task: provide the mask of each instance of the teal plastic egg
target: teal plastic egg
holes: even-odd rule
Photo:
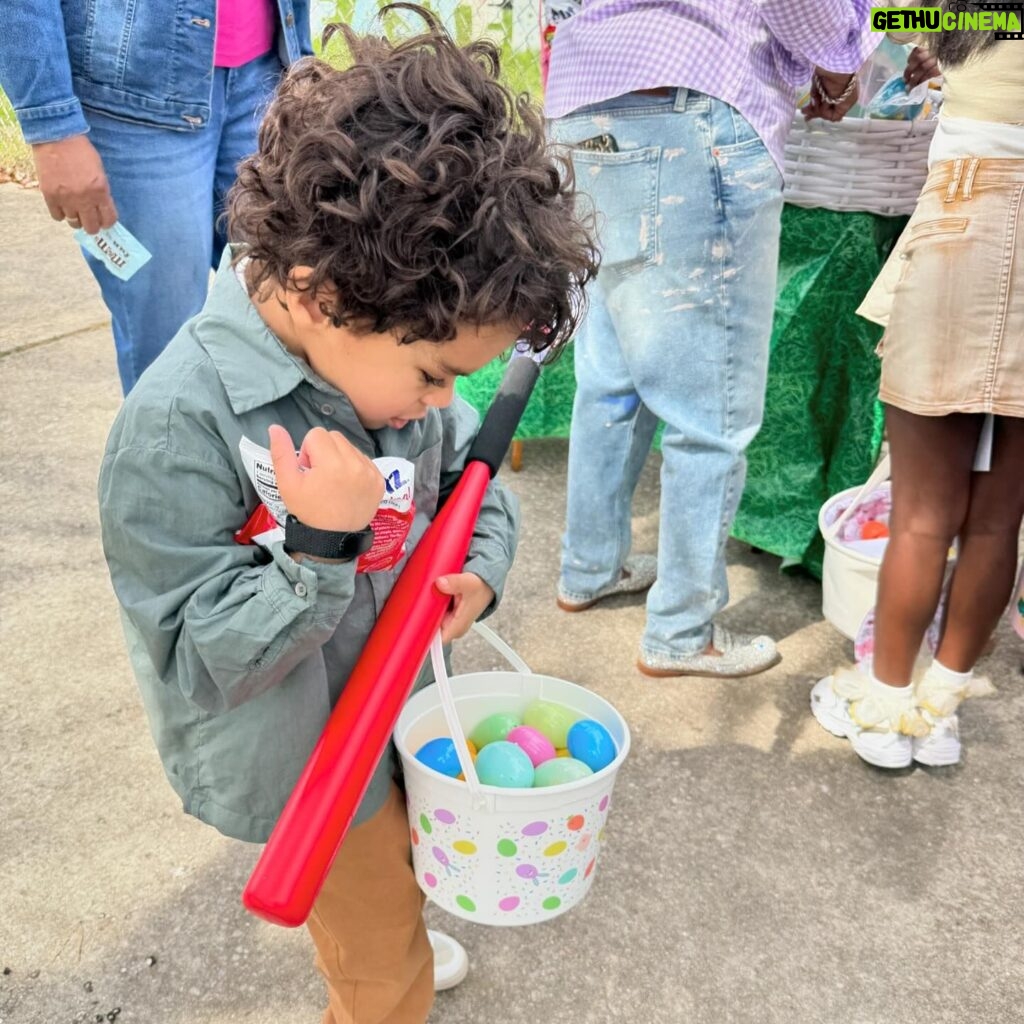
[[[576,781],[594,774],[592,769],[581,761],[570,757],[557,757],[538,766],[534,774],[534,787],[543,787],[554,786]]]
[[[566,747],[567,730],[581,717],[578,713],[562,705],[544,701],[534,701],[524,710],[523,723],[537,730],[549,739],[556,749]]]
[[[617,751],[614,741],[606,728],[595,720],[583,719],[573,724],[568,733],[567,746],[571,757],[584,762],[596,773],[614,761]]]
[[[420,747],[415,755],[416,759],[428,767],[441,774],[454,778],[462,771],[455,748],[454,742],[449,737],[440,737],[429,741]]]
[[[516,744],[502,740],[488,743],[479,751],[475,764],[476,771],[481,784],[506,788],[530,788],[534,783],[534,767],[528,755]]]
[[[510,712],[497,712],[488,716],[478,723],[469,734],[469,738],[479,750],[491,743],[505,740],[511,730],[522,724],[518,716]]]

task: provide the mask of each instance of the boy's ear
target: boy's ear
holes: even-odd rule
[[[330,297],[329,293],[330,289],[323,286],[316,290],[309,288],[308,283],[312,275],[312,267],[299,266],[292,269],[289,275],[288,285],[285,291],[285,302],[294,321],[304,326],[317,329],[334,326],[324,300]]]

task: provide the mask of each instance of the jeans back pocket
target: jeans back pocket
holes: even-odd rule
[[[571,157],[575,169],[578,207],[581,213],[594,212],[603,266],[625,271],[651,265],[657,257],[657,205],[660,146],[610,153],[571,149]]]

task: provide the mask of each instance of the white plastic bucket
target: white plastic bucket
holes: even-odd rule
[[[414,867],[418,883],[430,900],[454,915],[478,923],[500,926],[525,925],[552,919],[577,905],[591,888],[603,842],[615,778],[629,750],[630,736],[626,722],[607,701],[582,687],[556,678],[535,674],[485,626],[476,628],[520,670],[459,675],[447,680],[461,732],[467,733],[486,716],[499,711],[522,713],[534,699],[562,704],[601,724],[609,731],[618,749],[614,762],[587,778],[559,786],[533,789],[509,789],[480,785],[471,766],[465,782],[444,776],[424,766],[413,755],[428,739],[451,735],[461,756],[465,742],[449,726],[437,682],[413,695],[398,719],[393,737],[404,768]],[[435,644],[435,676],[443,678],[443,662],[439,669]]]
[[[819,525],[825,540],[822,581],[822,611],[825,619],[850,640],[854,639],[866,615],[875,606],[881,558],[853,550],[827,530],[828,513],[835,507],[856,498],[861,489],[856,487],[839,492],[823,505],[819,513]]]

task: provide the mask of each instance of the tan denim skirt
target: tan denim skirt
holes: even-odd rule
[[[920,415],[944,415],[955,412],[984,413],[1021,417],[1024,413],[1024,160],[967,158],[938,163],[932,167],[914,212],[884,268],[857,312],[887,327],[879,349],[882,359],[880,398],[884,402]]]

